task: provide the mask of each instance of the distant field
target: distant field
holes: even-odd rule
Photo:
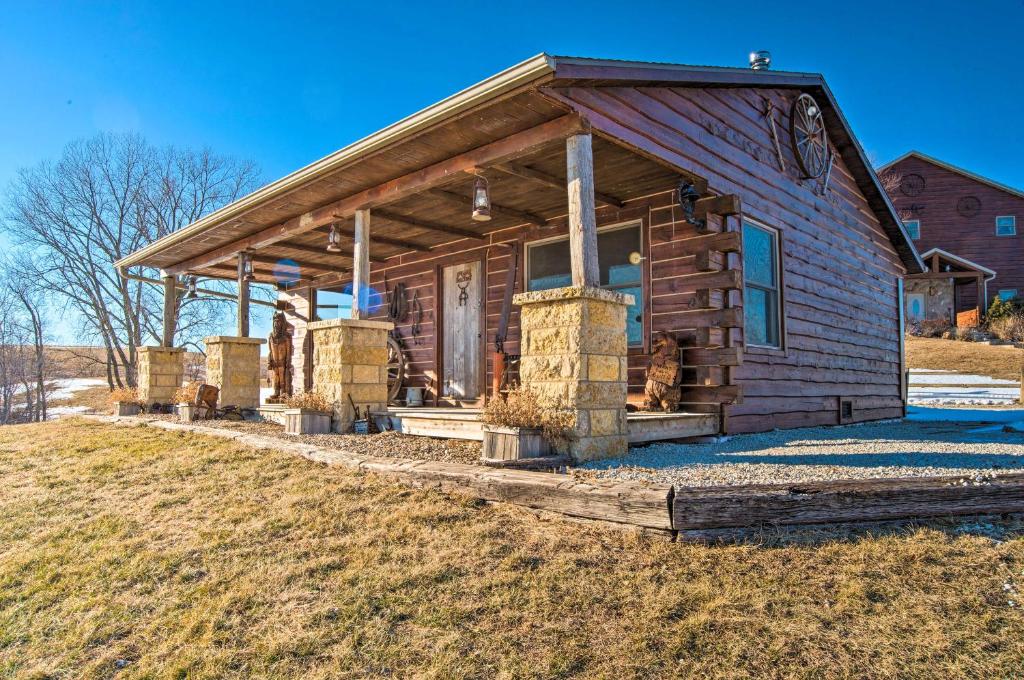
[[[618,531],[536,516],[519,508],[406,487],[366,474],[320,465],[298,457],[201,436],[70,420],[0,429],[0,676],[33,678],[264,677],[478,677],[482,678],[761,677],[941,678],[1019,677],[1024,656],[1024,615],[1017,603],[1024,588],[1024,538],[1011,531],[991,541],[992,524],[974,525],[965,535],[925,528],[811,545],[763,546],[706,546],[666,543]]]
[[[1024,365],[1024,350],[1006,346],[992,346],[976,343],[930,338],[906,337],[906,354],[908,368],[915,369],[949,370],[960,373],[982,375],[1004,379],[1017,380],[1021,379],[1021,370]]]

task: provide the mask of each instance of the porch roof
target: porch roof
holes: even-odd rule
[[[150,266],[172,273],[191,272],[234,279],[234,265],[227,261],[243,250],[252,251],[257,280],[274,282],[274,267],[284,258],[298,263],[304,279],[345,271],[351,266],[350,254],[324,252],[325,234],[333,222],[347,235],[355,208],[373,207],[372,256],[382,259],[414,250],[428,250],[456,240],[480,238],[491,232],[531,223],[542,225],[566,212],[564,192],[555,191],[565,176],[564,136],[589,126],[564,103],[544,94],[543,87],[634,85],[638,86],[763,87],[799,89],[820,96],[830,135],[911,273],[924,268],[889,200],[820,74],[561,57],[540,54],[381,130],[244,197],[116,262],[116,267]],[[609,132],[595,128],[594,164],[598,203],[615,204],[662,190],[689,171],[633,147]],[[495,205],[494,219],[487,223],[470,222],[464,196],[468,198],[475,171],[487,175]]]

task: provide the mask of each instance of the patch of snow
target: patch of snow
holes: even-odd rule
[[[936,372],[931,371],[924,375],[919,374],[914,369],[910,374],[910,385],[947,385],[970,386],[995,385],[1018,385],[1018,381],[1002,379],[998,379],[983,375]]]
[[[55,420],[61,418],[80,414],[91,411],[90,407],[84,406],[59,406],[57,407],[47,408],[47,420]]]
[[[93,387],[105,385],[106,381],[102,379],[94,378],[72,378],[70,379],[59,379],[48,382],[57,388],[48,394],[48,400],[62,400],[71,398],[75,392],[82,391]]]

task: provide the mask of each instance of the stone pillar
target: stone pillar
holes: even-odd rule
[[[355,418],[349,398],[364,412],[367,405],[374,410],[382,410],[387,408],[387,337],[394,324],[388,322],[351,319],[333,319],[310,323],[307,328],[313,335],[313,389],[334,403],[334,416],[332,428],[335,432],[347,432]]]
[[[624,455],[628,448],[626,413],[627,389],[627,345],[626,310],[633,301],[630,295],[589,287],[567,287],[515,295],[514,302],[521,306],[521,348],[520,378],[523,386],[537,394],[543,406],[568,408],[575,413],[576,424],[568,446],[570,454],[576,462]]]
[[[174,393],[182,383],[184,372],[184,348],[147,346],[138,348],[137,371],[139,397],[149,406],[155,403],[166,404],[172,403]]]
[[[218,407],[233,405],[241,408],[257,408],[260,404],[260,346],[267,340],[256,338],[225,336],[212,336],[204,339],[206,350],[206,382],[219,388]]]

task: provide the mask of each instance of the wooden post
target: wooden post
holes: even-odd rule
[[[238,289],[237,312],[237,337],[249,337],[249,301],[250,295],[249,282],[245,280],[245,263],[247,256],[245,253],[240,253],[238,257],[238,266],[237,273]]]
[[[164,298],[163,299],[163,320],[162,339],[161,346],[166,347],[173,347],[174,339],[176,328],[176,276],[172,275],[163,275],[162,278]]]
[[[571,275],[573,286],[599,287],[601,282],[598,261],[592,145],[591,133],[570,135],[566,140],[568,211]]]
[[[369,287],[369,271],[370,267],[369,254],[370,210],[364,209],[355,211],[355,220],[353,254],[352,302],[351,315],[352,319],[365,319],[368,315]]]

